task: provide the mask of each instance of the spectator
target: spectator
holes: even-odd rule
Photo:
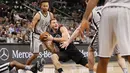
[[[15,31],[14,26],[13,24],[10,24],[9,31],[10,34]]]
[[[14,43],[14,40],[12,34],[8,34],[7,41],[7,43]]]
[[[17,35],[17,43],[22,43],[23,41],[22,34],[19,32]]]

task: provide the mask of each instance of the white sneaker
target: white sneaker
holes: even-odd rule
[[[20,69],[19,68],[18,73],[26,73],[26,70]]]

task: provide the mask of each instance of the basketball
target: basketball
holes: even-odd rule
[[[42,41],[47,41],[47,37],[51,35],[47,32],[45,32],[41,34],[40,35],[39,39]]]

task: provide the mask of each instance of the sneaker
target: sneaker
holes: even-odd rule
[[[38,62],[38,71],[41,72],[43,71],[44,63],[45,65],[45,60],[43,58],[39,61]]]
[[[37,70],[38,67],[38,63],[36,63],[36,64],[32,66],[31,70],[33,73],[37,73],[38,68]]]

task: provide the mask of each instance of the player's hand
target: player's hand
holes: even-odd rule
[[[29,31],[33,32],[33,28],[30,23],[28,26]]]
[[[50,35],[48,36],[47,37],[48,42],[49,41],[53,41],[53,37],[54,36]]]
[[[84,19],[81,21],[81,29],[79,29],[83,32],[85,29],[88,34],[89,32],[89,24],[88,20]]]
[[[67,41],[65,42],[60,45],[62,49],[63,48],[67,48],[70,43],[68,42],[70,41]]]

